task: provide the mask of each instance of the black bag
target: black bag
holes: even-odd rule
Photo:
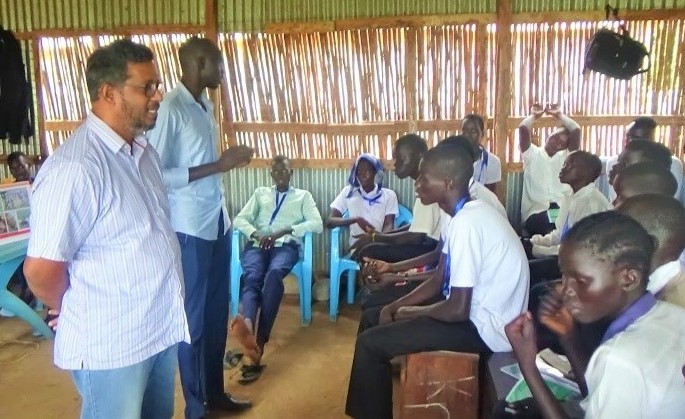
[[[618,33],[608,29],[600,29],[589,42],[586,48],[584,73],[589,69],[611,77],[626,80],[650,70],[649,52],[644,44],[631,38],[624,25],[620,25]],[[613,10],[614,18],[617,18],[618,10],[607,7],[607,19],[610,10]],[[647,67],[643,69],[643,61],[647,56]]]

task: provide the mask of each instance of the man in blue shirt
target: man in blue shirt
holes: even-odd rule
[[[234,227],[252,239],[241,254],[241,263],[243,270],[243,291],[241,299],[241,313],[231,324],[231,329],[244,347],[253,364],[243,366],[241,383],[251,382],[258,378],[262,369],[260,361],[278,312],[284,291],[283,279],[292,269],[299,259],[301,240],[307,232],[320,233],[323,229],[322,219],[310,192],[289,186],[293,170],[287,157],[279,155],[272,161],[271,176],[275,185],[257,188],[250,199],[234,220]]]
[[[181,246],[185,291],[185,306],[191,337],[191,344],[182,343],[179,347],[179,368],[186,405],[185,418],[199,418],[205,415],[205,403],[210,410],[239,411],[251,407],[248,402],[236,400],[224,392],[223,363],[228,321],[228,277],[227,273],[230,239],[227,233],[230,225],[225,203],[222,174],[234,168],[248,164],[253,153],[251,148],[244,146],[231,147],[219,156],[217,133],[212,104],[207,97],[206,88],[217,89],[223,78],[222,56],[217,46],[207,39],[191,38],[180,47],[179,55],[182,71],[181,83],[167,95],[161,104],[156,125],[147,135],[160,156],[164,182],[168,190],[172,224]]]

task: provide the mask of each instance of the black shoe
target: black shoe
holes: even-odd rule
[[[208,401],[207,406],[209,410],[217,410],[227,412],[240,412],[248,409],[252,407],[252,403],[249,401],[236,399],[231,396],[227,394],[222,394],[219,398]]]

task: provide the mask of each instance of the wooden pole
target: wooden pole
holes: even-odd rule
[[[504,164],[506,161],[506,149],[508,134],[508,128],[507,123],[510,112],[511,102],[511,60],[512,56],[511,33],[511,28],[512,12],[510,0],[497,0],[496,4],[497,26],[497,72],[496,103],[494,127],[495,137],[495,148],[496,154]],[[506,165],[503,164],[502,182],[497,191],[498,196],[503,203],[506,199],[507,177]]]

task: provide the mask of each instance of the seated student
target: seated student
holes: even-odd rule
[[[471,200],[468,193],[468,184],[473,172],[471,156],[459,147],[439,145],[424,154],[416,184],[417,193],[424,204],[437,202],[443,210],[452,216],[444,249],[446,264],[445,275],[438,274],[425,281],[411,293],[382,308],[369,309],[364,312],[364,330],[357,338],[345,413],[355,418],[392,418],[392,381],[390,360],[395,356],[432,350],[446,350],[476,353],[508,351],[510,347],[503,332],[504,325],[526,309],[528,286],[528,269],[524,251],[510,224],[490,206],[479,200]]]
[[[241,382],[248,382],[256,380],[261,372],[260,360],[277,315],[284,291],[283,280],[299,259],[301,240],[307,232],[320,233],[323,228],[322,219],[310,192],[289,186],[293,170],[287,157],[280,155],[273,159],[271,167],[271,176],[275,185],[270,187],[258,187],[247,203],[233,221],[233,226],[251,239],[245,247],[240,258],[243,271],[242,280],[241,313],[231,323],[231,331],[245,348],[248,356],[254,364],[243,368]]]
[[[623,201],[616,211],[626,214],[640,223],[650,235],[656,238],[657,247],[652,258],[651,271],[646,289],[660,299],[685,308],[685,274],[681,269],[679,259],[680,255],[685,249],[685,209],[679,201],[671,196],[663,194],[648,193],[634,196]]]
[[[353,245],[361,233],[365,232],[369,233],[391,231],[394,227],[394,221],[399,212],[397,196],[394,191],[382,187],[382,183],[376,181],[377,175],[384,170],[380,160],[373,155],[365,153],[358,157],[351,170],[348,179],[348,183],[330,205],[331,210],[326,223],[326,228],[343,227],[350,226],[349,245]],[[344,212],[348,212],[348,218],[343,218]]]
[[[673,197],[677,189],[677,182],[675,178],[669,170],[654,164],[648,161],[638,163],[634,164],[623,169],[617,174],[614,180],[614,189],[616,193],[616,198],[612,204],[616,207],[620,206],[623,201],[633,196],[651,193],[662,194]]]
[[[20,151],[10,152],[7,158],[7,163],[10,173],[14,178],[14,182],[26,182],[33,183],[34,178],[33,174],[33,165],[25,154]],[[35,298],[29,288],[23,273],[23,261],[18,267],[12,276],[8,285],[8,289],[10,289],[25,303],[29,305],[35,303]],[[0,308],[0,316],[7,317],[14,317],[14,313],[4,308]]]
[[[562,241],[559,257],[563,278],[563,290],[549,296],[542,304],[539,314],[540,320],[559,336],[585,398],[581,403],[586,418],[681,418],[685,409],[685,392],[683,388],[683,371],[685,360],[685,309],[658,301],[645,289],[655,242],[638,223],[624,214],[609,211],[588,216],[572,227]],[[568,416],[545,384],[535,364],[537,350],[535,329],[530,312],[526,312],[507,325],[505,329],[524,377],[544,418],[563,418]],[[600,346],[589,357],[577,350],[576,324],[593,322],[602,319],[612,320]]]
[[[627,127],[626,134],[624,141],[624,150],[632,142],[637,140],[642,141],[655,142],[655,132],[657,125],[655,121],[649,117],[638,117]],[[678,187],[676,196],[680,196],[681,187],[683,178],[683,165],[681,160],[675,156],[671,156],[667,168],[669,168],[677,181]],[[612,170],[619,160],[619,156],[615,156],[608,159],[606,166],[606,172],[610,178],[609,200],[613,201],[616,195],[611,180],[611,176]]]
[[[368,288],[373,291],[369,297],[362,302],[362,309],[388,304],[418,286],[421,281],[431,277],[438,266],[442,252],[442,246],[438,245],[433,251],[419,255],[413,258],[407,257],[396,260],[389,260],[365,254],[363,259],[365,263],[362,271],[362,277]],[[496,195],[486,187],[474,181],[473,176],[469,182],[469,193],[472,199],[478,199],[489,205],[494,209],[505,219],[507,219],[506,211]],[[449,145],[459,147],[475,160],[475,153],[469,140],[463,136],[451,136],[439,142],[439,146]],[[439,221],[435,226],[438,237],[442,240],[451,216],[439,209]],[[429,207],[438,206],[434,202]],[[416,212],[413,217],[416,221]],[[419,197],[416,203],[420,203]]]
[[[537,258],[557,255],[560,241],[563,235],[579,220],[591,214],[607,210],[610,206],[607,200],[597,189],[594,183],[601,172],[601,161],[596,155],[583,151],[576,151],[568,155],[559,175],[560,182],[570,186],[572,193],[562,200],[558,217],[556,221],[556,228],[550,233],[546,235],[536,235],[531,238],[533,256]]]
[[[497,185],[501,180],[501,163],[499,158],[485,149],[481,143],[485,135],[485,125],[482,117],[475,114],[468,114],[463,118],[461,128],[461,134],[470,140],[472,146],[476,153],[477,158],[474,164],[474,180],[484,185],[493,192],[496,192]]]
[[[570,118],[563,114],[557,105],[548,105],[543,109],[540,105],[536,104],[531,107],[531,115],[524,119],[519,126],[519,146],[522,156],[524,167],[524,175],[521,205],[521,218],[524,222],[527,233],[532,236],[537,234],[544,235],[550,233],[554,229],[547,212],[550,207],[556,207],[562,200],[565,194],[570,193],[567,185],[560,183],[559,174],[567,156],[571,152],[578,150],[580,145],[581,133],[580,126]],[[563,127],[558,129],[551,135],[546,140],[543,148],[531,143],[532,124],[546,113],[553,116],[562,121]]]
[[[650,141],[640,140],[634,140],[627,144],[627,145],[618,157],[618,160],[609,173],[609,183],[613,186],[617,175],[625,168],[631,165],[641,162],[650,162],[669,171],[672,154],[668,148],[661,144]],[[613,193],[615,199],[615,190]]]

